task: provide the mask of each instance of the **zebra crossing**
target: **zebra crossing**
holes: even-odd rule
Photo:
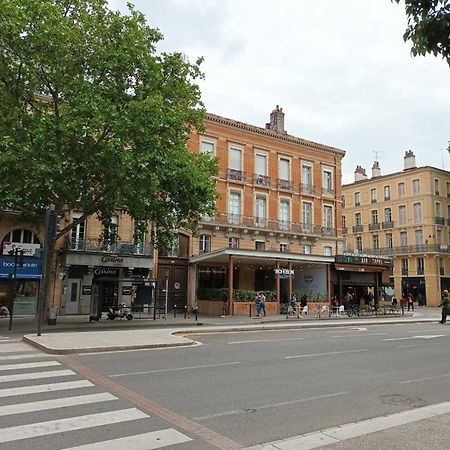
[[[146,450],[163,448],[183,444],[193,449],[193,440],[186,435],[172,428],[154,429],[159,425],[152,423],[152,417],[121,399],[97,386],[89,380],[83,379],[73,370],[67,369],[50,355],[42,353],[21,342],[0,340],[0,449],[21,450],[45,448],[65,450],[121,450],[129,448],[136,450]]]

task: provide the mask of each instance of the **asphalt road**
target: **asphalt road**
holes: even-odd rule
[[[114,410],[138,409],[148,416],[108,424],[101,427],[56,434],[9,442],[5,448],[13,450],[48,448],[60,449],[95,441],[172,428],[193,439],[176,445],[181,449],[237,448],[268,442],[353,422],[430,405],[450,400],[449,379],[449,362],[450,326],[429,323],[425,324],[395,324],[319,329],[222,333],[193,336],[201,345],[181,348],[78,355],[57,358],[63,367],[44,369],[51,370],[72,369],[92,382],[95,386],[84,388],[86,394],[108,392],[118,399],[58,410],[57,418],[109,412],[114,402]],[[54,411],[2,416],[2,428],[55,419]],[[3,370],[0,374],[1,388],[15,387],[19,381],[1,381]],[[48,394],[34,393],[31,399],[36,402]],[[66,398],[67,392],[52,393],[52,398]],[[0,398],[0,406],[8,404],[8,399]]]

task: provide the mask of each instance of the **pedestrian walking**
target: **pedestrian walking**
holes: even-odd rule
[[[297,304],[297,300],[295,295],[296,294],[292,293],[287,311],[287,316],[292,315],[290,314],[295,315],[296,311]]]
[[[266,316],[266,298],[263,292],[261,292],[260,294],[260,298],[261,310],[260,310],[263,314],[265,318]]]
[[[447,315],[449,315],[450,313],[450,303],[449,294],[448,290],[444,290],[442,294],[442,300],[439,306],[443,307],[442,308],[442,317],[440,322],[438,323],[444,324],[446,323]]]
[[[260,317],[261,309],[261,299],[259,291],[256,295],[255,299],[255,303],[256,307],[257,317]]]
[[[413,312],[414,310],[414,303],[413,298],[411,294],[408,294],[407,297],[407,310],[410,311],[410,308]]]

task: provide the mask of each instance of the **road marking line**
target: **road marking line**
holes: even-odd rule
[[[238,344],[257,343],[272,342],[287,341],[291,341],[302,340],[305,338],[301,337],[299,338],[292,338],[272,339],[266,339],[256,340],[236,341],[232,341],[226,343],[230,345]]]
[[[94,384],[87,380],[79,380],[81,381],[76,381],[56,383],[45,384],[30,386],[26,386],[14,388],[8,388],[0,390],[0,398],[15,396],[32,394],[36,393],[51,392],[71,389],[75,389],[94,386]]]
[[[438,403],[440,404],[431,405],[388,415],[360,421],[355,423],[350,423],[311,433],[249,447],[242,450],[283,450],[300,449],[305,450],[317,448],[351,439],[357,437],[364,436],[372,433],[389,429],[399,426],[450,413],[450,402]]]
[[[42,358],[51,358],[55,356],[50,354],[32,353],[28,353],[30,354],[10,355],[2,355],[2,360],[4,361],[17,360],[25,359]]]
[[[17,426],[0,429],[0,443],[10,442],[18,440],[78,430],[100,426],[136,420],[149,417],[148,415],[135,408],[102,413],[86,415],[54,420],[43,422]]]
[[[400,384],[406,384],[415,382],[420,381],[425,381],[442,378],[445,377],[449,377],[450,375],[450,374],[442,374],[444,375],[439,375],[427,377],[401,381]]]
[[[436,332],[436,330],[438,327],[434,328],[436,329],[423,330],[418,330],[421,332]],[[419,331],[417,330],[409,330],[405,332],[409,333],[416,333]]]
[[[18,364],[0,365],[0,371],[9,370],[21,369],[34,368],[43,367],[56,366],[60,366],[61,364],[57,361],[41,361],[43,362],[38,362],[22,363]]]
[[[256,412],[260,410],[279,407],[284,406],[295,404],[308,402],[332,397],[350,394],[346,391],[344,392],[340,392],[305,398],[269,404],[258,406],[254,408]],[[228,416],[233,415],[245,413],[246,415],[247,411],[245,410],[231,410],[218,413],[214,413],[209,415],[194,417],[193,420],[206,420],[218,417]]]
[[[70,397],[59,398],[50,400],[22,403],[11,405],[0,406],[0,416],[4,416],[39,411],[62,408],[72,406],[83,405],[114,400],[118,398],[108,393],[96,393],[98,394],[93,394]]]
[[[11,353],[18,352],[16,353],[23,352],[30,352],[30,347],[26,345],[22,344],[8,343],[0,345],[0,354],[7,353]]]
[[[142,450],[151,450],[187,442],[192,441],[192,439],[172,428],[155,431],[137,435],[110,440],[74,447],[67,448],[63,450],[121,450],[125,449]]]
[[[387,338],[382,340],[385,341],[395,341],[402,340],[421,339],[429,339],[441,337],[445,337],[447,335],[419,335],[417,336],[406,337],[394,338]]]
[[[48,371],[29,373],[19,374],[0,376],[0,383],[12,381],[25,380],[37,379],[58,377],[63,376],[75,375],[76,373],[71,370],[58,370],[54,371]]]
[[[329,352],[324,353],[306,354],[304,355],[286,356],[285,359],[303,358],[308,357],[322,356],[335,355],[350,353],[365,352],[369,350],[367,349],[360,349],[356,350],[349,350],[345,351]]]
[[[336,338],[355,337],[376,336],[381,335],[385,335],[388,333],[372,333],[368,334],[355,334],[339,335],[335,335],[329,337]]]
[[[110,378],[127,376],[140,375],[156,373],[160,373],[177,371],[182,370],[189,370],[203,368],[219,367],[223,366],[234,365],[240,364],[240,362],[231,362],[227,363],[222,363],[206,365],[192,366],[181,367],[177,368],[163,369],[148,371],[135,372],[131,373],[126,373],[109,375]]]

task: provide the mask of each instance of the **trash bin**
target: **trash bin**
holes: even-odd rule
[[[58,309],[56,308],[49,308],[48,325],[56,325],[56,321],[57,313]]]

